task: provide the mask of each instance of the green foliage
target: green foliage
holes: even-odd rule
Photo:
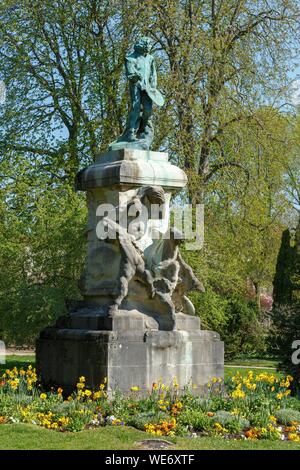
[[[290,275],[293,262],[294,262],[293,249],[291,246],[291,239],[290,232],[287,228],[282,234],[281,244],[279,252],[277,258],[276,270],[273,283],[274,287],[273,294],[274,304],[286,304],[291,302],[292,298],[292,287]]]
[[[229,431],[229,432],[234,433],[239,433],[250,426],[250,422],[246,419],[239,415],[236,415],[224,410],[218,410],[212,418],[213,423],[219,423]]]
[[[194,409],[186,409],[180,414],[179,419],[179,421],[182,425],[191,427],[194,431],[208,431],[212,429],[212,422],[211,418],[208,417],[207,414],[201,411],[198,411]]]
[[[124,125],[128,98],[125,92],[124,57],[139,34],[148,34],[154,39],[158,62],[159,81],[166,97],[166,105],[155,113],[155,149],[168,149],[173,160],[188,172],[188,201],[205,203],[205,244],[202,251],[185,255],[207,288],[205,296],[191,295],[204,326],[219,331],[228,346],[225,350],[232,356],[239,352],[263,351],[263,333],[259,316],[251,305],[241,299],[245,298],[247,278],[256,286],[257,305],[261,288],[271,287],[280,239],[290,202],[289,194],[297,181],[297,170],[288,171],[298,152],[299,120],[281,112],[281,103],[286,101],[286,91],[298,38],[294,26],[298,16],[298,5],[291,1],[273,0],[271,11],[267,0],[256,2],[233,0],[220,2],[216,11],[215,2],[173,1],[158,0],[149,2],[129,1],[99,2],[84,0],[35,1],[25,0],[18,6],[14,0],[3,0],[0,7],[0,71],[7,88],[7,100],[0,108],[0,334],[7,342],[32,343],[39,330],[63,313],[66,298],[79,296],[77,285],[84,254],[84,227],[85,209],[82,197],[71,194],[75,174],[81,167],[92,162],[121,132]]]
[[[194,293],[188,294],[193,303],[197,314],[201,319],[203,329],[211,329],[215,331],[219,332],[223,334],[227,319],[226,318],[226,313],[227,301],[225,297],[219,294],[208,285],[204,294]]]
[[[156,413],[158,412],[149,411],[151,412],[146,412],[128,416],[126,423],[130,426],[136,427],[137,429],[144,430],[146,424],[157,424],[164,420],[168,418],[168,414],[161,412]]]
[[[186,386],[179,396],[177,383],[168,387],[160,381],[147,395],[141,396],[135,390],[126,395],[117,390],[110,398],[102,384],[95,391],[87,388],[84,377],[80,377],[76,390],[66,401],[63,397],[63,389],[52,389],[48,392],[42,391],[35,370],[30,365],[27,370],[15,368],[6,370],[0,381],[0,423],[33,423],[51,430],[78,432],[90,427],[109,427],[132,426],[145,431],[153,436],[184,436],[196,433],[210,435],[229,436],[244,439],[253,438],[278,440],[290,438],[299,441],[300,435],[299,428],[295,428],[291,437],[290,423],[300,419],[299,400],[290,397],[289,389],[291,378],[287,377],[280,379],[271,373],[263,372],[259,373],[249,370],[245,376],[239,373],[227,379],[222,389],[214,387],[221,383],[216,377],[207,385],[205,396],[195,395],[191,387]],[[276,417],[281,425],[276,424]]]
[[[83,198],[65,189],[39,191],[38,195],[30,193],[22,196],[22,212],[18,215],[14,209],[8,207],[0,224],[0,260],[2,268],[0,278],[0,334],[5,341],[20,344],[27,344],[33,342],[40,329],[54,322],[56,318],[65,312],[65,299],[70,298],[78,298],[79,294],[77,284],[83,262],[84,252],[84,231],[86,210]],[[8,200],[9,207],[12,202]]]
[[[258,411],[252,413],[250,417],[251,426],[263,428],[267,428],[267,427],[270,423],[270,413],[268,408],[266,409],[263,408]]]
[[[292,347],[295,340],[299,340],[300,336],[300,303],[293,303],[289,305],[279,305],[274,307],[272,314],[272,325],[269,337],[270,350],[275,354],[277,354],[280,360],[279,369],[280,369],[294,377],[292,384],[293,391],[299,393],[300,383],[300,369],[298,364],[294,364],[292,360],[292,354],[297,351]]]
[[[202,327],[216,331],[220,334],[226,345],[225,350],[227,357],[232,357],[243,354],[247,355],[264,353],[265,347],[265,331],[261,321],[261,315],[256,303],[235,295],[229,296],[217,292],[208,286],[204,294],[193,293],[190,296],[195,306],[197,314],[201,317]]]
[[[282,409],[278,410],[275,412],[275,416],[279,423],[285,425],[289,425],[293,422],[300,424],[300,411],[294,410],[295,409],[290,409],[286,408],[288,409]]]
[[[294,377],[293,386],[293,391],[299,393],[300,387],[300,370],[299,365],[292,360],[292,356],[295,351],[293,344],[295,340],[299,340],[300,336],[300,222],[298,221],[295,236],[294,245],[291,244],[289,232],[285,231],[282,236],[282,244],[278,256],[276,274],[274,280],[274,295],[275,305],[272,312],[272,326],[269,337],[270,347],[273,352],[278,355],[281,360],[279,367]]]
[[[264,341],[264,329],[260,321],[260,313],[256,304],[252,302],[239,298],[229,298],[226,308],[226,322],[224,339],[226,343],[226,353],[228,357],[231,357],[238,354],[243,354],[250,355],[254,353],[259,354],[263,352],[265,348]]]

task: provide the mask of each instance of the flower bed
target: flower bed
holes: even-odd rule
[[[112,400],[107,396],[105,380],[96,390],[89,390],[86,386],[85,377],[79,377],[75,393],[68,397],[64,397],[62,388],[48,392],[41,390],[35,370],[30,365],[27,370],[14,368],[6,371],[0,380],[0,424],[23,422],[35,424],[46,428],[63,432],[68,431],[73,432],[100,426],[120,426],[129,425],[157,436],[166,436],[183,435],[194,437],[215,435],[228,439],[263,439],[300,441],[300,401],[290,396],[290,386],[293,379],[289,376],[283,379],[277,378],[274,374],[264,373],[256,374],[250,371],[245,377],[238,373],[223,383],[219,378],[213,378],[207,387],[207,393],[202,396],[195,396],[192,392],[192,387],[186,387],[183,393],[179,394],[176,378],[170,386],[162,383],[153,384],[151,392],[146,396],[140,396],[138,386],[132,387],[130,395],[125,396],[115,390]]]

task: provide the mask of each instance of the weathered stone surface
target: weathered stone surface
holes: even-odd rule
[[[85,302],[91,302],[101,307],[103,315],[109,316],[118,311],[129,312],[135,309],[148,317],[148,323],[154,328],[172,330],[175,324],[175,311],[194,314],[193,305],[185,295],[185,291],[204,289],[179,255],[178,246],[182,241],[175,239],[174,232],[170,231],[170,241],[165,236],[169,229],[170,203],[172,195],[186,184],[186,176],[184,172],[168,162],[168,157],[166,153],[127,149],[105,153],[97,158],[97,162],[78,174],[76,188],[87,191],[87,201],[89,211],[87,233],[87,254],[84,272],[80,281],[80,287]],[[100,239],[96,229],[100,219],[98,208],[110,204],[106,221],[107,227],[116,234],[115,239]],[[128,214],[133,209],[139,212],[139,221],[136,225],[144,231],[137,237],[124,232],[124,226],[121,222],[126,214],[126,231],[129,223],[134,224]],[[99,318],[99,311],[96,319],[90,319],[90,325],[103,324],[105,330],[110,321]],[[159,214],[153,215],[151,209],[155,203],[162,209]],[[77,317],[72,324],[79,326],[80,321]],[[145,184],[152,182],[151,187]]]
[[[212,376],[223,377],[223,344],[216,333],[202,330],[193,305],[186,295],[189,290],[204,291],[203,286],[181,256],[179,248],[181,241],[175,229],[171,229],[168,238],[171,197],[186,184],[187,179],[184,172],[168,162],[168,154],[126,148],[101,155],[93,165],[78,174],[76,183],[77,189],[86,191],[88,208],[87,239],[87,254],[85,268],[80,283],[83,300],[70,304],[68,315],[59,318],[55,327],[43,329],[37,342],[37,369],[45,385],[60,385],[67,391],[72,391],[80,375],[87,377],[87,386],[96,387],[107,376],[109,393],[116,387],[125,392],[129,392],[131,387],[137,385],[144,390],[151,389],[152,383],[162,379],[166,384],[176,376],[181,388],[191,382],[199,392]],[[137,227],[137,221],[129,214],[132,207],[140,212],[139,224],[144,228],[139,236],[128,232],[122,224],[123,217]],[[100,238],[96,230],[100,219],[110,229],[114,229],[115,237]],[[99,215],[98,207],[109,203],[108,216]],[[153,204],[158,204],[161,213],[154,215],[147,210]],[[142,209],[143,205],[147,208],[146,213]]]
[[[178,190],[186,186],[187,178],[184,172],[179,168],[168,161],[168,154],[164,153],[133,149],[122,149],[120,150],[108,152],[99,156],[96,162],[78,173],[76,181],[76,189],[85,191],[91,189],[116,185],[144,186],[151,185],[160,185],[165,189]]]
[[[193,385],[194,392],[202,390],[204,385],[213,377],[223,377],[223,344],[215,332],[197,330],[193,331],[124,331],[112,332],[81,330],[72,330],[49,328],[44,331],[37,343],[37,368],[42,374],[44,382],[49,385],[61,385],[68,391],[75,387],[79,376],[84,375],[87,380],[87,385],[93,388],[98,386],[106,377],[108,381],[107,385],[109,393],[117,388],[124,392],[129,392],[132,386],[138,386],[145,391],[152,388],[152,384],[162,379],[166,384],[171,383],[172,379],[176,377],[181,389],[188,384]]]

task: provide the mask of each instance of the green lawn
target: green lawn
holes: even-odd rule
[[[271,373],[272,371],[277,374],[275,369],[276,365],[276,361],[264,360],[257,360],[257,362],[253,359],[240,361],[243,363],[239,363],[237,360],[229,362],[236,367],[233,367],[225,365],[225,377],[233,375],[239,372],[245,376],[251,368],[251,367],[255,367],[254,372],[258,374],[258,373],[265,372]],[[7,368],[10,369],[16,366],[26,368],[30,364],[34,365],[35,359],[35,355],[29,356],[6,356],[6,364],[0,364],[0,376]],[[265,367],[273,367],[273,370],[263,368]],[[239,369],[238,365],[245,366],[240,368]],[[245,363],[248,362],[249,367],[244,367],[248,364]]]
[[[273,374],[276,376],[280,377],[284,375],[280,372],[277,372],[276,369],[272,369],[256,368],[254,369],[250,367],[247,368],[243,367],[243,368],[227,366],[225,365],[224,371],[225,377],[226,378],[227,378],[234,375],[238,372],[242,375],[247,375],[247,374],[251,369],[254,373],[255,374],[259,374],[264,372],[269,374]]]
[[[21,367],[27,368],[29,364],[34,364],[35,362],[35,355],[27,356],[20,356],[12,355],[10,356],[6,356],[6,364],[0,364],[0,376],[4,373],[6,369],[11,369],[16,366],[16,367],[20,368]]]
[[[236,365],[253,367],[265,367],[276,368],[278,364],[278,360],[276,360],[276,358],[272,359],[254,358],[235,358],[237,359],[232,359],[227,361],[228,364],[232,365]]]

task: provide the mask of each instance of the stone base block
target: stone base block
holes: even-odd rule
[[[67,393],[74,390],[79,377],[85,375],[88,387],[95,388],[107,378],[108,393],[117,388],[127,394],[132,386],[139,386],[141,390],[147,391],[151,389],[153,384],[161,380],[168,385],[175,376],[181,389],[187,384],[192,384],[195,392],[202,390],[204,385],[213,377],[223,377],[224,361],[224,348],[218,334],[210,331],[197,330],[193,331],[106,331],[98,331],[74,329],[48,328],[42,331],[37,343],[37,370],[45,386],[62,386]]]

